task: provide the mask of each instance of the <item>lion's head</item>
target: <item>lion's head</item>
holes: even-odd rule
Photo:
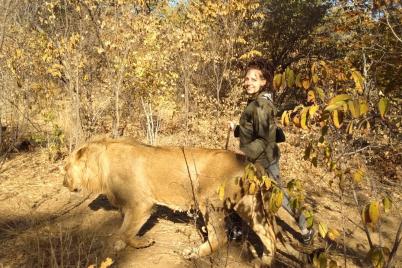
[[[104,152],[104,147],[99,143],[89,143],[74,151],[68,159],[64,167],[65,171],[65,175],[63,185],[73,192],[79,192],[84,189],[93,192],[102,192],[104,183],[102,179],[103,179],[102,169],[100,168],[99,163],[101,160],[103,150]]]

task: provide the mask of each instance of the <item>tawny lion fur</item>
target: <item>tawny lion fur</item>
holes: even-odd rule
[[[113,139],[103,138],[88,143],[75,150],[67,161],[65,168],[66,174],[63,184],[72,191],[79,191],[83,189],[96,193],[103,193],[114,206],[121,208],[125,218],[118,234],[126,244],[138,248],[150,245],[151,241],[143,237],[135,236],[150,216],[155,205],[163,205],[175,210],[187,211],[197,205],[202,214],[207,221],[208,240],[197,248],[186,252],[187,257],[200,257],[208,255],[226,243],[227,239],[224,222],[224,213],[216,208],[230,208],[235,210],[249,225],[260,238],[265,248],[262,258],[263,263],[269,265],[272,261],[275,251],[275,236],[271,220],[263,216],[264,212],[261,204],[256,203],[256,196],[241,194],[242,190],[234,178],[242,176],[246,164],[244,156],[226,150],[199,149],[175,147],[154,147],[142,144],[130,139]],[[217,190],[220,185],[224,185],[225,193],[223,202],[218,196]]]

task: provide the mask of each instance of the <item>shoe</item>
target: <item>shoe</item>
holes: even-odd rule
[[[312,241],[315,233],[314,229],[309,229],[307,233],[303,235],[302,236],[302,241],[304,245],[309,245]]]
[[[230,239],[233,240],[237,240],[243,236],[243,232],[242,231],[239,227],[235,226],[234,226],[231,231],[230,234]]]

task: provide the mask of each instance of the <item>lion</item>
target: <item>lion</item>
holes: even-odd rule
[[[143,144],[128,138],[113,139],[103,138],[86,143],[75,150],[68,159],[65,166],[65,176],[63,185],[68,187],[70,191],[77,192],[84,190],[94,193],[105,194],[112,205],[121,209],[124,216],[123,222],[118,233],[119,241],[135,248],[149,247],[154,241],[143,237],[135,236],[151,215],[155,206],[161,205],[177,211],[198,210],[204,218],[207,235],[207,240],[198,247],[185,250],[184,254],[186,258],[197,258],[209,255],[224,245],[228,242],[225,226],[223,210],[233,209],[255,232],[264,246],[264,250],[260,260],[265,264],[270,266],[275,253],[275,234],[273,228],[272,217],[264,217],[264,209],[260,202],[256,202],[256,195],[245,194],[243,189],[237,178],[242,176],[247,162],[244,156],[227,150],[174,147],[156,147]],[[217,194],[217,189],[222,189],[221,193]]]

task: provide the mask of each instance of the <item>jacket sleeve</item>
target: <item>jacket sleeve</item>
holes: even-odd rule
[[[249,116],[249,120],[240,124],[240,148],[245,154],[249,158],[254,161],[262,154],[266,151],[267,146],[269,146],[271,142],[272,136],[270,125],[272,121],[273,117],[273,110],[266,101],[257,101],[255,107]]]

